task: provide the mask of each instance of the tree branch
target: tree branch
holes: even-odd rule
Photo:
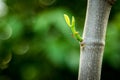
[[[88,0],[87,9],[85,25],[83,35],[83,42],[81,44],[81,49],[80,60],[79,73],[78,80],[100,80],[101,70],[102,61],[104,49],[105,41],[106,30],[108,21],[109,15],[112,5],[113,4],[115,0]]]
[[[114,4],[116,0],[105,0],[111,5],[113,5]]]

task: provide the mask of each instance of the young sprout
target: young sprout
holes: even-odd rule
[[[70,21],[70,17],[69,19],[68,15],[64,14],[64,17],[66,22],[68,26],[71,30],[74,37],[80,42],[84,41],[83,40],[82,38],[76,30],[75,27],[75,19],[73,15],[72,17],[72,21]]]

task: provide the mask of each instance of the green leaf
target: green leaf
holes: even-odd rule
[[[70,20],[68,16],[69,15],[64,14],[64,17],[66,22],[69,27],[71,27]]]

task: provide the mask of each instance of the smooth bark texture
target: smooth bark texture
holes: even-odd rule
[[[114,0],[88,0],[87,11],[85,25],[83,35],[83,42],[81,44],[81,51],[80,58],[79,75],[78,80],[100,80],[101,70],[102,59],[104,50],[105,40],[106,31],[107,25],[108,20],[110,11],[113,3],[114,3]]]

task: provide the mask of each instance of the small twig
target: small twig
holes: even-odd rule
[[[84,41],[83,40],[82,38],[76,30],[75,27],[75,19],[73,15],[72,17],[72,21],[70,23],[70,17],[69,19],[68,15],[64,14],[64,17],[67,24],[71,30],[74,37],[80,42]]]

